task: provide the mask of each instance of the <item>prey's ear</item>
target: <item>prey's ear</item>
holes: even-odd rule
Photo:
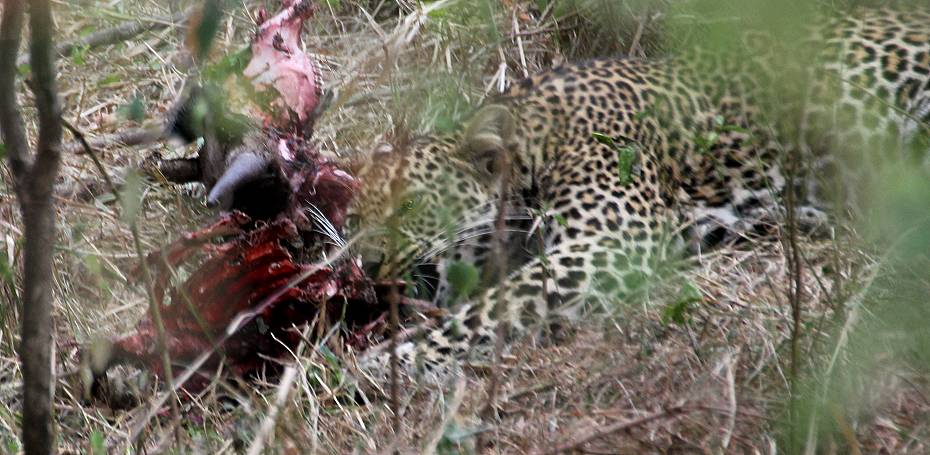
[[[497,175],[499,171],[496,167],[501,154],[508,154],[514,146],[514,124],[513,115],[507,107],[497,104],[491,104],[480,109],[469,122],[465,130],[460,152],[465,160],[474,163],[478,171],[489,178]]]

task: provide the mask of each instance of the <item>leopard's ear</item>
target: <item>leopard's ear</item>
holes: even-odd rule
[[[492,104],[483,107],[472,117],[465,130],[460,151],[464,160],[474,163],[480,173],[492,177],[498,173],[496,167],[502,154],[509,153],[514,146],[514,118],[508,107],[498,104]]]

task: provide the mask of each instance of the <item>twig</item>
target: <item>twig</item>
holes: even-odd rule
[[[790,427],[789,431],[794,435],[800,418],[798,410],[800,359],[800,344],[802,320],[803,268],[798,238],[797,204],[795,185],[798,172],[798,164],[801,160],[797,148],[792,148],[791,157],[786,169],[787,179],[785,184],[786,238],[784,242],[785,256],[788,272],[786,277],[788,281],[787,286],[788,298],[792,314],[792,322],[790,338],[790,408],[789,413]]]
[[[131,146],[149,144],[162,140],[165,136],[162,128],[139,128],[108,135],[99,136],[90,139],[86,139],[82,142],[80,138],[76,141],[62,145],[62,152],[70,154],[81,154],[86,153],[86,148],[84,142],[89,146],[93,148],[101,148],[116,144],[120,144],[126,146]]]
[[[88,142],[83,132],[78,129],[62,116],[61,121],[64,127],[69,130],[76,139],[77,144],[81,146],[85,153],[89,155],[94,165],[104,180],[106,186],[109,188],[118,204],[121,204],[120,195],[114,183],[97,155],[94,151],[92,146]]]
[[[888,246],[883,256],[874,264],[865,278],[860,280],[863,283],[858,291],[849,298],[845,306],[850,309],[846,316],[846,320],[839,332],[836,343],[831,354],[830,359],[822,376],[822,380],[816,397],[818,406],[822,406],[829,391],[830,383],[829,379],[833,376],[839,358],[846,348],[853,330],[859,321],[860,313],[863,309],[865,300],[882,269],[890,259],[892,253],[896,251],[901,241],[914,233],[920,225],[928,221],[925,217],[913,227],[907,230]],[[814,411],[808,419],[805,441],[805,447],[802,453],[809,454],[815,453],[818,422],[819,418],[818,407],[814,407]]]
[[[507,196],[509,192],[511,165],[508,154],[502,151],[497,154],[495,166],[497,171],[500,175],[500,188],[498,210],[495,221],[495,230],[494,234],[497,250],[496,264],[498,275],[500,279],[497,286],[497,293],[498,303],[496,307],[501,309],[506,308],[507,265],[507,245],[506,228]],[[496,334],[493,359],[491,365],[490,379],[487,388],[487,402],[481,413],[482,420],[488,420],[493,415],[500,381],[498,368],[501,362],[506,334],[509,325],[504,315],[501,315],[500,321],[495,330]],[[477,450],[483,450],[485,446],[484,433],[480,433],[477,439]]]
[[[397,351],[400,327],[399,318],[399,297],[397,285],[392,283],[389,295],[391,336],[390,341],[390,396],[392,415],[392,425],[395,440],[399,437],[400,433],[401,425],[399,398],[399,361]]]
[[[631,56],[634,55],[637,50],[642,51],[640,42],[645,28],[646,23],[649,21],[649,17],[645,14],[639,22],[633,38],[628,52]]]
[[[583,445],[603,437],[657,420],[676,416],[688,410],[682,405],[668,408],[658,412],[646,415],[632,420],[622,421],[605,427],[588,435],[544,452],[536,452],[546,455],[578,450]]]
[[[160,29],[172,25],[181,25],[186,23],[192,9],[189,9],[183,12],[168,16],[147,19],[143,18],[123,23],[111,28],[98,31],[78,39],[64,42],[59,44],[55,47],[56,54],[66,58],[74,49],[98,47],[124,41],[147,31]],[[16,60],[16,67],[31,63],[29,55],[23,55]]]
[[[172,365],[167,347],[165,331],[159,305],[155,298],[153,287],[154,283],[141,243],[137,222],[133,220],[126,220],[129,224],[136,256],[144,276],[146,292],[149,303],[149,311],[156,329],[158,348],[161,357],[165,380],[169,387],[173,391],[175,399],[171,403],[172,413],[176,421],[180,421],[180,411],[177,405],[178,399],[176,388],[172,386],[173,376]],[[84,134],[61,116],[60,121],[78,140],[82,145],[114,196],[118,206],[123,206],[123,199],[96,153],[86,140]]]

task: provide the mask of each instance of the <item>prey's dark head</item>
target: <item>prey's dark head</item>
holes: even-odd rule
[[[254,219],[271,219],[286,208],[290,198],[290,187],[283,172],[275,150],[275,141],[262,129],[245,116],[231,111],[221,88],[215,85],[197,85],[186,90],[184,95],[169,115],[169,120],[165,127],[167,136],[187,144],[202,141],[196,160],[198,169],[196,181],[203,183],[208,191],[206,206],[224,211],[240,210]]]

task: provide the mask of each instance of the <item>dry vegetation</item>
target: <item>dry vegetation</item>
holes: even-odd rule
[[[279,378],[246,383],[216,384],[200,396],[184,398],[180,422],[164,411],[147,422],[142,419],[158,391],[143,383],[142,402],[124,410],[79,401],[74,375],[77,347],[97,335],[124,334],[147,309],[143,287],[126,275],[136,262],[130,233],[87,156],[67,153],[58,187],[59,234],[55,264],[58,446],[63,453],[124,453],[143,448],[149,453],[240,453],[260,439],[270,453],[474,453],[477,437],[493,443],[490,453],[785,453],[791,319],[783,244],[761,242],[697,257],[659,282],[642,300],[607,317],[582,322],[561,341],[520,339],[499,365],[473,365],[466,376],[441,384],[409,378],[403,382],[401,435],[393,433],[388,399],[372,387],[365,388],[369,403],[359,399],[345,367],[324,347],[304,346],[297,355],[297,372],[280,398]],[[668,17],[659,12],[668,2],[567,2],[551,7],[544,0],[464,1],[419,16],[414,1],[329,0],[306,26],[305,44],[321,61],[334,98],[316,133],[323,149],[345,153],[369,148],[399,120],[417,129],[446,128],[509,81],[562,61],[590,55],[620,52],[650,56],[662,53],[661,25]],[[91,136],[117,132],[139,124],[157,124],[174,100],[186,74],[182,61],[184,32],[168,26],[117,44],[75,51],[58,61],[65,118]],[[871,375],[857,379],[856,392],[826,406],[815,431],[823,452],[926,453],[930,450],[930,398],[926,371],[893,358]],[[843,346],[857,321],[846,316],[861,310],[856,301],[879,273],[878,259],[866,249],[847,241],[804,241],[804,321],[801,342],[806,378],[858,361]],[[0,267],[0,452],[17,452],[20,375],[15,355],[18,283]],[[139,223],[144,249],[151,250],[204,223],[213,216],[180,188],[149,182]],[[166,5],[150,0],[81,1],[56,1],[59,40],[66,40],[128,20],[152,21],[170,14]],[[22,225],[5,169],[0,167],[0,255],[15,271]],[[244,47],[253,26],[249,13],[258,2],[231,5],[221,25],[214,55]],[[170,156],[181,152],[159,144],[140,147],[109,146],[100,152],[115,180],[154,151]],[[495,412],[483,419],[490,374],[501,380]],[[277,423],[269,433],[259,429],[274,408]],[[574,5],[610,5],[607,11],[573,8]],[[137,441],[130,440],[134,426],[146,425]],[[701,296],[684,303],[692,286]],[[29,91],[20,91],[28,107]]]

